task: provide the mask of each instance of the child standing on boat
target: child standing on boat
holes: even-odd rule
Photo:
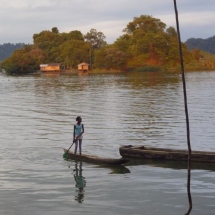
[[[84,130],[84,125],[80,122],[82,122],[82,118],[79,116],[76,118],[77,124],[74,125],[73,140],[74,143],[75,141],[75,149],[74,154],[78,153],[77,152],[77,149],[79,145],[79,152],[81,156],[82,148],[82,142]]]

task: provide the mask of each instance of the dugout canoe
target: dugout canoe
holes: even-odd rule
[[[68,152],[67,160],[68,159],[82,161],[92,163],[99,164],[103,165],[101,164],[115,165],[119,165],[127,163],[129,160],[130,159],[118,158],[120,159],[112,158],[106,158],[95,156],[83,154],[79,155],[80,154],[74,154],[73,152],[69,151]],[[64,149],[65,154],[67,151],[67,149]]]
[[[126,145],[128,146],[123,146],[119,148],[120,155],[123,157],[137,158],[146,159],[168,160],[174,160],[187,161],[188,159],[188,151],[186,150],[169,149],[165,148],[157,148],[145,146],[138,146]],[[196,162],[200,162],[215,163],[215,152],[197,151],[192,151],[191,160]]]

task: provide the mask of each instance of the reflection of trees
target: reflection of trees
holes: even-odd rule
[[[75,196],[75,200],[80,203],[82,203],[84,200],[84,188],[86,185],[86,181],[84,176],[83,178],[82,171],[83,171],[82,166],[82,162],[80,161],[81,162],[76,162],[75,165],[75,169],[73,171],[74,178],[76,183],[75,187],[78,189],[76,189],[77,195]]]
[[[176,88],[181,81],[180,76],[180,74],[175,72],[170,73],[159,71],[161,72],[132,72],[123,74],[127,77],[126,80],[127,84],[128,84],[133,87],[133,89],[153,88],[159,87],[157,88],[163,88],[170,87],[174,89],[174,85]],[[175,92],[174,90],[172,91]]]

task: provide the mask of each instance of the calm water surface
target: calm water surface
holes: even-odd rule
[[[181,78],[179,74],[166,75],[161,73],[127,73],[125,74],[105,74],[85,76],[66,75],[56,76],[35,75],[19,77],[11,77],[0,75],[0,129],[1,133],[0,152],[0,215],[7,215],[50,215],[68,214],[139,215],[161,215],[165,214],[174,215],[185,214],[188,208],[188,203],[186,190],[187,176],[186,163],[145,161],[141,163],[133,161],[122,167],[106,167],[90,164],[63,160],[63,147],[69,148],[71,144],[73,127],[77,115],[81,115],[85,126],[83,153],[116,158],[120,157],[118,150],[120,146],[130,144],[182,149],[186,149],[186,129]],[[215,72],[195,72],[186,74],[192,150],[215,151],[215,114],[214,110],[215,102],[214,84],[215,80]],[[191,184],[193,207],[191,214],[195,215],[214,214],[215,208],[214,200],[215,196],[215,166],[206,164],[193,165]]]

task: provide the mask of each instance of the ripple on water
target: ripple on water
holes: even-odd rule
[[[73,126],[77,115],[82,115],[85,131],[83,142],[83,152],[106,157],[119,157],[119,145],[145,145],[170,148],[187,148],[186,141],[186,129],[181,79],[180,75],[175,74],[169,75],[158,73],[126,73],[111,75],[92,75],[87,77],[69,76],[48,77],[44,76],[8,77],[0,75],[0,103],[1,119],[0,128],[2,140],[0,144],[0,177],[1,183],[0,214],[61,214],[100,214],[144,214],[179,214],[184,214],[187,209],[186,178],[186,169],[176,168],[177,164],[169,166],[147,163],[140,165],[129,165],[121,169],[106,167],[83,163],[82,167],[70,161],[62,160],[63,148],[69,148],[72,142]],[[214,71],[207,73],[186,73],[192,148],[198,150],[215,151],[214,139],[215,117],[213,109],[215,102],[213,88],[215,77]],[[214,170],[210,169],[206,171],[201,168],[192,172],[192,190],[194,198],[193,214],[199,215],[206,210],[208,215],[214,213],[213,198],[214,200],[213,187]],[[75,176],[77,168],[86,180],[86,186],[81,190],[76,185]]]

